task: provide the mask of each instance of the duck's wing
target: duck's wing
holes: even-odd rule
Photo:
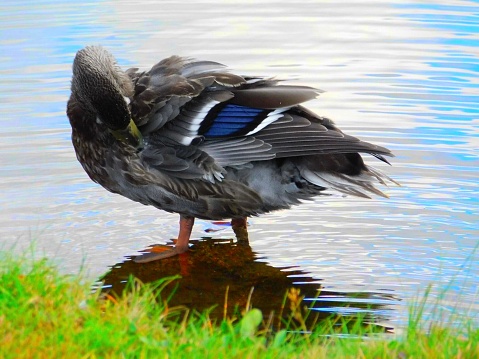
[[[252,161],[265,160],[273,158],[278,158],[304,156],[320,154],[347,153],[352,153],[356,152],[369,153],[383,161],[388,162],[383,156],[392,156],[391,152],[386,148],[362,141],[352,136],[345,134],[335,126],[333,122],[327,118],[317,116],[301,106],[295,106],[281,112],[279,118],[253,134],[233,139],[225,138],[207,139],[200,147],[216,160],[222,166],[243,164]]]
[[[208,61],[192,61],[175,55],[158,63],[150,71],[140,72],[135,68],[126,70],[134,85],[134,94],[130,100],[130,108],[133,118],[143,135],[168,138],[170,142],[186,146],[198,144],[206,139],[213,139],[250,136],[283,116],[282,113],[291,107],[316,97],[319,91],[313,88],[298,86],[278,86],[278,81],[259,78],[245,78],[226,71],[224,65]]]
[[[224,71],[225,66],[216,62],[206,61],[198,61],[194,62],[189,59],[176,56],[172,56],[159,62],[148,71],[139,72],[137,68],[132,68],[126,71],[134,84],[134,93],[130,100],[130,108],[133,118],[143,134],[148,135],[164,130],[165,123],[177,118],[181,111],[189,109],[185,105],[202,94],[208,88],[213,89],[220,86],[231,87],[239,86],[246,81],[241,77]],[[231,96],[227,93],[219,91],[213,97],[222,102]],[[195,108],[195,102],[188,107]],[[206,95],[203,101],[208,102]]]
[[[223,166],[232,165],[237,165],[253,161],[265,160],[273,158],[304,156],[320,154],[345,153],[363,152],[372,154],[383,161],[388,162],[383,156],[392,156],[391,152],[386,148],[362,141],[352,136],[344,134],[330,119],[316,115],[299,104],[316,97],[321,91],[307,87],[278,85],[276,81],[266,80],[249,79],[242,87],[231,90],[233,97],[227,101],[216,105],[209,111],[201,125],[198,132],[206,140],[199,146]]]
[[[212,182],[216,179],[221,179],[224,166],[241,164],[275,158],[301,156],[330,153],[368,152],[383,160],[383,155],[392,155],[388,149],[365,142],[341,132],[329,119],[318,116],[299,105],[304,102],[316,98],[321,91],[310,87],[281,85],[279,81],[261,78],[247,78],[228,73],[222,64],[204,61],[195,62],[179,57],[171,57],[160,62],[147,72],[140,73],[133,69],[127,71],[134,83],[135,92],[130,105],[133,116],[143,134],[149,137],[150,143],[168,144],[168,149],[158,150],[159,146],[151,146],[145,150],[145,157],[159,169],[169,171],[175,176],[183,178],[205,178]],[[161,151],[169,151],[167,159]]]

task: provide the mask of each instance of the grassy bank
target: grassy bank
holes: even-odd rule
[[[310,334],[304,335],[292,333],[284,328],[277,328],[273,333],[268,318],[263,317],[259,310],[252,309],[237,317],[215,322],[210,320],[207,313],[192,313],[181,307],[172,308],[166,304],[167,298],[158,297],[158,291],[168,280],[147,286],[132,282],[133,289],[120,298],[106,297],[99,293],[92,293],[89,284],[83,284],[80,277],[61,275],[46,261],[29,262],[24,260],[17,260],[8,255],[2,254],[0,276],[0,358],[7,358],[148,358],[152,357],[169,358],[369,358],[479,358],[479,330],[468,323],[464,323],[463,334],[441,325],[434,326],[425,331],[420,322],[421,302],[412,311],[410,327],[401,335],[373,335],[365,325],[349,325],[339,319],[321,324]],[[296,318],[295,325],[301,327],[302,312],[295,306],[298,302],[297,293],[291,292],[286,306]],[[349,334],[346,338],[339,334]]]

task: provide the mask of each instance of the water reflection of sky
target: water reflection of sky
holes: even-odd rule
[[[333,199],[258,218],[252,220],[252,247],[277,266],[299,265],[332,289],[390,290],[406,299],[432,281],[448,287],[452,278],[462,278],[467,282],[460,286],[451,285],[451,290],[461,292],[465,302],[477,301],[477,260],[470,261],[466,270],[462,267],[477,245],[478,192],[479,76],[477,2],[457,1],[455,5],[409,4],[399,1],[362,2],[361,10],[354,1],[339,5],[334,2],[304,2],[302,6],[264,2],[259,4],[243,6],[236,2],[218,2],[210,7],[194,2],[189,10],[180,2],[167,2],[159,8],[139,2],[30,2],[8,1],[1,4],[0,53],[1,167],[2,192],[0,198],[2,225],[0,231],[5,246],[35,238],[44,252],[56,258],[68,271],[76,271],[85,255],[93,274],[101,273],[109,265],[149,244],[176,236],[176,216],[132,204],[99,188],[88,180],[75,159],[69,140],[69,126],[64,115],[74,53],[88,43],[102,43],[113,52],[123,66],[135,64],[145,67],[161,57],[176,53],[227,63],[240,72],[291,78],[327,90],[311,107],[316,111],[332,117],[348,132],[390,147],[396,154],[392,167],[377,165],[402,183],[403,187],[389,189],[390,200]],[[200,222],[193,236],[200,238],[209,222]]]

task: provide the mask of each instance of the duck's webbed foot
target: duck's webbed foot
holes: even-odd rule
[[[249,241],[247,227],[247,217],[243,217],[239,218],[233,218],[231,221],[231,225],[234,232],[236,236],[238,243],[250,244],[249,243]]]
[[[180,217],[180,228],[178,238],[174,248],[168,247],[164,251],[156,252],[151,252],[143,254],[135,258],[133,262],[140,263],[145,263],[153,261],[167,258],[175,256],[179,254],[185,253],[188,249],[188,245],[194,222],[195,217],[191,217],[182,215]]]

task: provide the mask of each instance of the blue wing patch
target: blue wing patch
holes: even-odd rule
[[[267,117],[271,110],[260,109],[237,105],[226,103],[220,103],[212,108],[204,119],[198,133],[208,138],[239,136],[244,135],[252,131],[261,124],[262,121]]]

